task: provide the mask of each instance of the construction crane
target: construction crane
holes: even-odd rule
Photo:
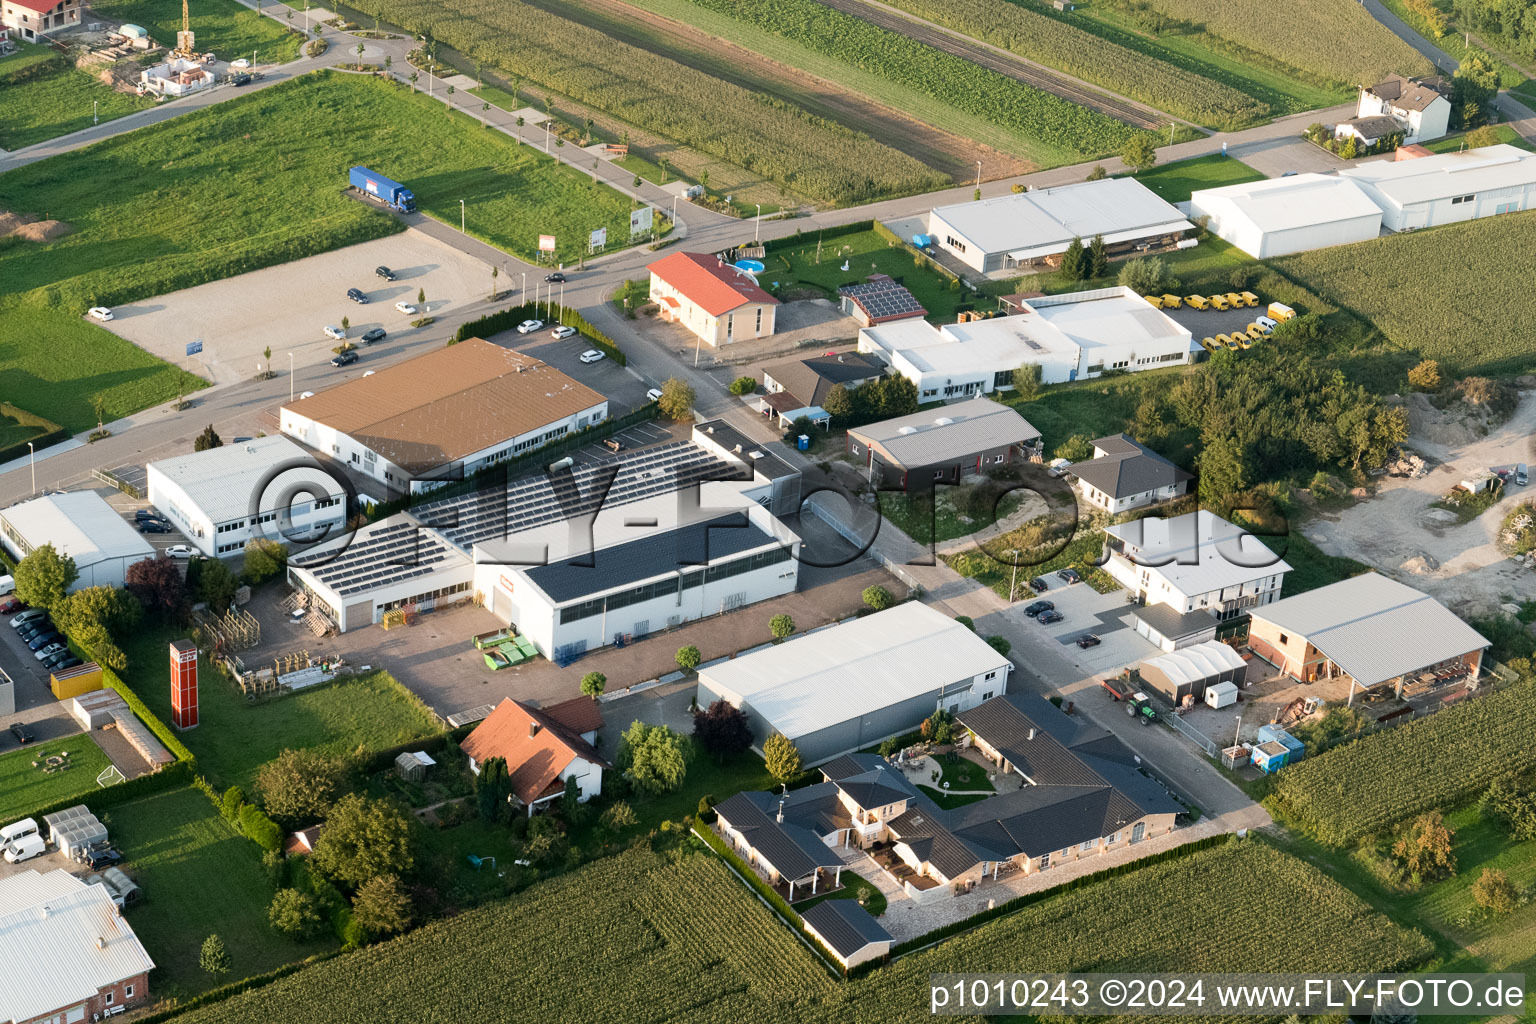
[[[195,44],[195,36],[190,26],[190,20],[188,0],[183,0],[183,9],[182,28],[177,34],[176,47],[173,55],[191,60],[198,59]]]

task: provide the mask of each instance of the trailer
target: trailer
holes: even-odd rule
[[[416,208],[414,194],[403,185],[365,167],[355,166],[349,170],[349,185],[364,196],[392,209],[405,213],[415,212]]]

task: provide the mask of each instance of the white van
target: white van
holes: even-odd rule
[[[15,582],[13,576],[9,575],[0,575],[0,597],[12,594],[15,589]]]
[[[42,854],[46,851],[46,844],[41,835],[34,832],[6,843],[4,847],[4,859],[10,863],[17,863]]]
[[[0,828],[0,845],[4,845],[29,835],[35,835],[39,833],[39,829],[35,819],[29,817]]]

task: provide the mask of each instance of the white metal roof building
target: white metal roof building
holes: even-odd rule
[[[1259,259],[1330,246],[1372,239],[1379,236],[1383,212],[1352,179],[1333,175],[1310,173],[1195,191],[1190,198],[1190,217],[1208,216],[1211,232]]]
[[[1144,604],[1167,604],[1180,614],[1204,610],[1221,619],[1233,618],[1258,605],[1278,601],[1283,577],[1292,568],[1250,532],[1203,509],[1170,519],[1150,517],[1106,527],[1106,546],[1110,554],[1104,568]]]
[[[1530,209],[1536,206],[1536,154],[1503,143],[1493,146],[1402,161],[1377,159],[1338,172],[1358,184],[1383,212],[1383,224],[1392,231],[1403,231]]]
[[[804,635],[699,671],[697,699],[702,707],[720,698],[745,711],[759,745],[777,731],[795,742],[806,764],[815,764],[907,732],[940,707],[959,713],[1006,691],[1012,664],[969,628],[931,607],[912,600],[887,610]]]
[[[1362,689],[1407,677],[1423,671],[1453,667],[1477,675],[1488,640],[1432,597],[1373,571],[1282,600],[1255,612],[1250,627],[1250,647],[1284,672],[1304,681],[1347,676]]]
[[[1012,371],[1025,364],[1040,365],[1043,384],[1095,377],[1112,368],[1133,371],[1190,362],[1191,332],[1128,288],[1116,287],[1059,295],[1035,297],[1022,303],[1023,313],[937,327],[922,320],[907,320],[860,330],[857,351],[874,356],[918,386],[921,401],[964,399],[1011,386]]]
[[[11,556],[18,560],[45,544],[52,544],[57,551],[74,559],[79,574],[70,591],[92,586],[123,586],[127,566],[155,556],[154,548],[96,491],[72,491],[41,497],[14,505],[0,512],[0,541]]]
[[[240,553],[254,536],[277,540],[320,537],[343,526],[346,513],[345,491],[339,480],[323,470],[315,457],[284,435],[271,435],[150,463],[146,471],[149,502],[170,518],[206,556],[225,556]]]
[[[1246,662],[1230,645],[1213,639],[1144,660],[1138,668],[1143,680],[1174,704],[1180,703],[1187,695],[1201,700],[1206,686],[1227,681],[1242,686],[1246,676]]]
[[[1131,176],[1026,191],[933,209],[929,215],[929,231],[936,245],[973,268],[984,273],[1058,260],[1076,237],[1087,245],[1095,235],[1102,235],[1111,254],[1133,251],[1140,245],[1174,241],[1194,226],[1175,208]]]
[[[72,1023],[90,1019],[114,1007],[138,1003],[147,998],[147,974],[155,965],[102,884],[89,885],[60,868],[46,873],[26,870],[0,880],[0,955],[6,966],[0,973],[0,1021],[30,1022],[46,1019]]]

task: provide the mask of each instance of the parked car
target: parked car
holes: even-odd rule
[[[15,722],[10,727],[10,731],[20,745],[25,745],[35,741],[35,733],[29,725],[21,722]]]
[[[1029,582],[1029,587],[1037,593],[1042,593],[1049,590],[1049,582],[1043,577],[1033,577]]]
[[[1077,638],[1076,643],[1079,648],[1083,649],[1087,649],[1098,646],[1102,641],[1096,634],[1088,633]]]
[[[1522,463],[1516,465],[1515,474],[1515,481],[1517,485],[1524,486],[1528,484],[1529,473],[1527,464]]]
[[[1053,610],[1055,606],[1052,601],[1044,600],[1040,600],[1027,605],[1024,609],[1024,613],[1030,617],[1035,617],[1045,612]]]
[[[166,521],[166,516],[153,509],[147,508],[136,510],[134,514],[135,520],[140,522],[148,520],[159,521]],[[232,443],[238,443],[242,441],[249,441],[251,438],[235,438]]]
[[[37,636],[51,632],[57,632],[51,620],[45,618],[24,624],[18,631],[18,636],[25,642],[29,642]]]
[[[39,631],[25,641],[30,651],[37,652],[55,643],[62,643],[62,638],[56,627],[50,626],[49,628]]]
[[[0,615],[8,615],[13,614],[22,610],[27,606],[17,598],[12,596],[0,601]]]
[[[333,325],[329,325],[323,328],[323,333],[327,338],[340,341],[346,339],[346,333],[339,327]]]
[[[408,302],[402,300],[395,303],[394,308],[401,313],[408,316],[417,314],[418,308],[414,305]]]
[[[1040,614],[1037,618],[1037,622],[1044,624],[1050,624],[1063,621],[1065,616],[1060,612],[1055,610],[1050,610]]]
[[[119,852],[109,847],[93,848],[83,853],[79,859],[81,863],[93,869],[99,869],[119,863],[123,858]]]
[[[354,349],[339,353],[331,359],[331,365],[338,367],[349,365],[358,361],[359,357],[358,353]]]
[[[529,334],[544,328],[544,320],[531,319],[523,322],[517,326],[516,331],[520,334]]]
[[[359,289],[354,287],[347,290],[346,297],[358,304],[367,304],[369,300],[368,296]]]
[[[241,444],[248,443],[254,440],[254,438],[249,436],[238,436],[231,439],[231,444]]]
[[[660,400],[663,394],[663,393],[660,389],[652,388],[647,390],[645,398],[649,402],[655,402]]]
[[[313,397],[315,393],[312,391],[307,391],[300,393],[299,398],[300,400],[310,398],[308,397]]]
[[[387,332],[382,328],[375,328],[363,334],[360,339],[363,344],[370,345],[375,342],[382,340],[387,336]]]
[[[552,337],[557,340],[562,340],[573,336],[578,333],[575,327],[563,325],[555,328],[550,332]]]
[[[566,275],[561,272],[553,272],[545,276],[545,281],[549,283],[564,283],[567,279]]]
[[[149,534],[162,534],[171,532],[171,528],[165,523],[159,520],[153,519],[145,519],[137,522],[139,532]]]
[[[1069,567],[1060,570],[1056,573],[1057,577],[1065,583],[1070,585],[1081,581],[1081,575],[1074,569]]]
[[[235,60],[230,63],[230,67],[244,70],[251,68],[251,60],[242,57]]]
[[[40,662],[57,654],[68,650],[67,646],[56,637],[34,653],[34,658]]]
[[[579,360],[584,364],[588,364],[595,363],[604,359],[605,357],[604,353],[595,349],[589,349],[580,355]]]
[[[253,76],[248,73],[242,71],[231,74],[230,81],[234,86],[239,87],[249,84],[253,80]]]
[[[42,854],[46,851],[46,843],[42,836],[35,832],[12,840],[4,845],[4,859],[10,863],[17,863]]]
[[[194,553],[193,549],[187,545],[173,545],[165,549],[165,554],[171,558],[180,559],[190,559]]]
[[[27,624],[47,617],[47,612],[43,609],[29,609],[20,613],[11,619],[9,624],[15,629],[19,629]]]
[[[376,276],[386,281],[394,281],[397,277],[389,267],[383,265],[376,267],[375,272]]]
[[[1267,332],[1271,331],[1278,325],[1278,321],[1268,316],[1263,315],[1256,317],[1255,322],[1259,327]]]
[[[58,652],[42,660],[43,667],[51,673],[74,667],[82,663],[67,649],[62,652]]]
[[[113,320],[114,316],[113,312],[110,308],[97,306],[89,309],[87,314],[92,318],[101,322],[105,322]]]

